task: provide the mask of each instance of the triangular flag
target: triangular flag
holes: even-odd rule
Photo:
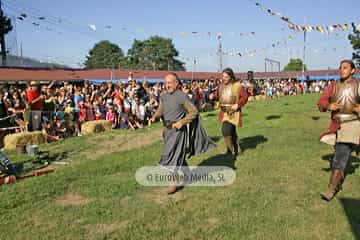
[[[341,29],[345,31],[348,30],[348,25],[346,24],[342,25],[341,24]]]
[[[324,33],[324,29],[320,26],[316,26],[316,30],[322,33]]]
[[[91,30],[96,31],[96,25],[95,25],[89,24],[91,25],[88,25]]]
[[[360,23],[356,26],[356,30],[359,31],[360,31]]]

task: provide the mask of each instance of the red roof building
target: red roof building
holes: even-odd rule
[[[129,75],[129,72],[132,72],[134,78],[139,80],[146,79],[157,79],[162,78],[170,71],[158,71],[128,70],[95,69],[46,69],[26,68],[4,67],[0,67],[0,81],[46,81],[50,80],[71,81],[89,79],[87,80],[96,79],[127,79]],[[258,79],[277,78],[297,78],[303,75],[301,71],[290,71],[288,72],[283,71],[279,72],[254,72],[254,78]],[[217,78],[221,78],[221,73],[215,72],[187,72],[184,71],[180,72],[176,72],[181,79],[205,79],[213,77]],[[338,70],[318,70],[314,71],[305,71],[304,76],[331,76],[338,75]],[[236,78],[247,79],[247,72],[243,73],[236,73]],[[360,70],[357,70],[357,74],[360,74]]]

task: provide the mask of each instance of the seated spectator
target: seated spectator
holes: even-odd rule
[[[56,134],[56,130],[52,123],[48,119],[44,119],[42,126],[43,124],[42,132],[45,137],[47,142],[57,141],[61,138]]]
[[[117,124],[117,115],[116,111],[112,105],[109,105],[108,108],[108,110],[106,114],[106,121],[108,121],[112,123],[112,127],[113,129],[116,128]]]
[[[118,120],[119,124],[119,128],[124,129],[128,129],[130,127],[128,114],[123,112],[124,113],[120,113],[119,116]]]
[[[87,120],[87,108],[84,103],[83,101],[80,101],[78,105],[79,111],[79,116],[78,120],[80,124],[81,124]]]
[[[129,117],[129,125],[132,130],[139,129],[137,128],[142,129],[143,127],[143,126],[137,118],[132,114],[130,114]]]

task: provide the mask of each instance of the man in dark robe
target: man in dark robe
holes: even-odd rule
[[[160,165],[166,167],[176,175],[179,170],[183,171],[185,174],[189,172],[188,165],[186,161],[186,154],[187,136],[188,132],[187,128],[187,124],[198,118],[198,111],[187,95],[182,92],[179,88],[180,81],[175,73],[170,73],[165,76],[165,84],[166,92],[161,95],[159,107],[150,121],[153,122],[158,118],[162,117],[164,128],[163,135],[164,145],[160,161]],[[168,195],[174,193],[182,187],[175,184],[170,186],[167,190]],[[207,144],[202,144],[208,146],[207,150],[213,147],[213,145]]]

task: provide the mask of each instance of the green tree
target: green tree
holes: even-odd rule
[[[171,39],[165,38],[158,36],[153,36],[143,41],[137,40],[135,39],[133,43],[131,48],[128,50],[127,61],[128,68],[134,69],[145,70],[162,70],[181,71],[185,71],[184,63],[175,58],[179,55],[179,54],[173,43]]]
[[[0,6],[0,39],[1,49],[2,61],[2,65],[6,66],[6,57],[7,51],[6,53],[5,39],[5,35],[10,32],[13,28],[10,19],[4,15],[2,10]]]
[[[360,24],[357,28],[353,22],[352,24],[353,30],[353,34],[349,34],[348,37],[353,47],[354,51],[352,54],[352,58],[358,67],[360,67]]]
[[[108,41],[101,41],[97,43],[96,43],[92,49],[91,49],[86,57],[85,63],[84,63],[86,68],[117,68],[122,65],[120,64],[124,63],[124,55],[122,49],[116,44],[112,43]]]
[[[285,66],[284,71],[301,71],[303,67],[303,63],[301,59],[290,59],[290,62]],[[304,69],[307,70],[306,64],[305,66],[304,64]]]

